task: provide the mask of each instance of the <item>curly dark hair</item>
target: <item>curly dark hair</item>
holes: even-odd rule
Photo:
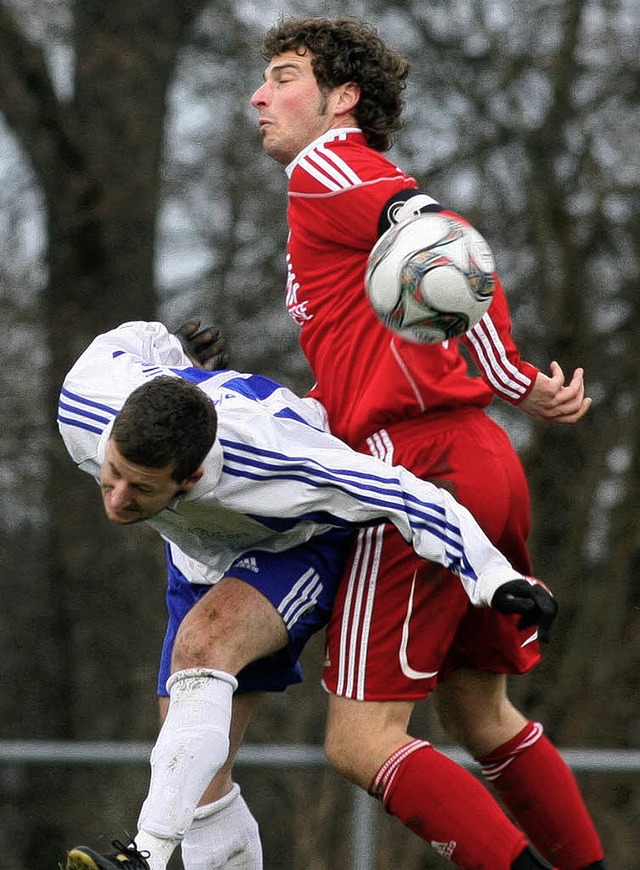
[[[320,90],[327,90],[352,81],[360,87],[361,95],[355,113],[358,124],[373,149],[383,152],[389,149],[393,143],[393,134],[402,128],[403,96],[410,65],[404,57],[386,45],[372,25],[356,18],[346,17],[333,18],[282,18],[265,35],[261,49],[262,56],[267,62],[286,52],[305,48],[312,54],[312,68]]]
[[[174,462],[172,478],[181,483],[198,469],[213,445],[217,429],[217,415],[211,399],[193,383],[178,377],[161,376],[141,385],[130,394],[115,419],[110,437],[114,442],[119,452],[127,461],[151,468],[163,468]]]

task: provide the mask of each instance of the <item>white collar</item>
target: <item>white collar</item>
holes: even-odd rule
[[[217,435],[213,445],[202,464],[203,470],[203,475],[192,488],[189,492],[182,496],[191,499],[198,499],[203,495],[210,492],[215,489],[221,477],[224,457],[222,445],[221,445]]]

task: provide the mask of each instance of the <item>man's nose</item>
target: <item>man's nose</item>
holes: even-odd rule
[[[266,83],[264,83],[256,89],[252,95],[250,99],[250,104],[255,107],[258,107],[266,104]]]
[[[119,509],[127,506],[131,501],[131,495],[128,485],[123,481],[119,481],[112,487],[107,496],[109,502],[114,508]]]

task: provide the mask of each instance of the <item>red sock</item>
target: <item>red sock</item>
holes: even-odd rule
[[[396,751],[381,767],[371,784],[370,793],[382,799],[386,809],[443,855],[465,870],[510,870],[513,860],[528,846],[524,835],[517,829],[485,788],[471,773],[436,751],[427,742],[415,740]]]
[[[602,845],[585,806],[572,772],[552,743],[545,737],[541,723],[529,722],[520,733],[488,755],[478,759],[484,776],[493,785],[514,818],[546,858],[563,870],[579,870],[603,859]]]

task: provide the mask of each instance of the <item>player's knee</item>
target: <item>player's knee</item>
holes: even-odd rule
[[[344,777],[367,789],[379,768],[397,748],[410,739],[406,730],[412,704],[362,702],[331,696],[325,739],[325,754],[332,767]]]
[[[190,618],[190,613],[180,627],[174,645],[172,657],[172,671],[201,667],[205,667],[226,670],[232,670],[234,666],[223,639],[215,630],[211,618],[204,624],[200,618]]]
[[[370,773],[367,762],[368,754],[368,735],[361,730],[356,723],[351,721],[347,718],[330,717],[328,721],[324,744],[325,754],[330,765],[341,775],[350,780],[366,787],[370,779]]]
[[[442,727],[452,741],[465,744],[472,736],[475,729],[482,730],[487,726],[486,711],[479,706],[462,703],[456,698],[453,702],[437,705],[438,718]],[[482,725],[479,720],[482,709]]]
[[[506,694],[506,685],[503,675],[466,671],[460,671],[455,673],[451,679],[439,686],[434,698],[439,721],[449,737],[465,746],[473,745],[481,736],[502,731],[502,723],[511,717],[512,712],[516,712]]]
[[[350,751],[351,747],[349,741],[345,739],[341,728],[335,723],[328,723],[325,736],[324,747],[326,757],[330,765],[339,773],[347,778],[351,778],[350,773],[351,766],[353,762],[353,757]]]
[[[493,742],[498,742],[502,730],[501,725],[502,720],[498,709],[489,705],[483,706],[479,705],[474,709],[461,706],[439,710],[439,717],[441,725],[451,740],[469,749],[475,747],[478,743]]]
[[[473,697],[464,695],[451,703],[437,705],[438,717],[443,728],[451,740],[461,745],[476,757],[484,755],[505,743],[519,732],[526,723],[526,719],[509,700],[506,696]]]

